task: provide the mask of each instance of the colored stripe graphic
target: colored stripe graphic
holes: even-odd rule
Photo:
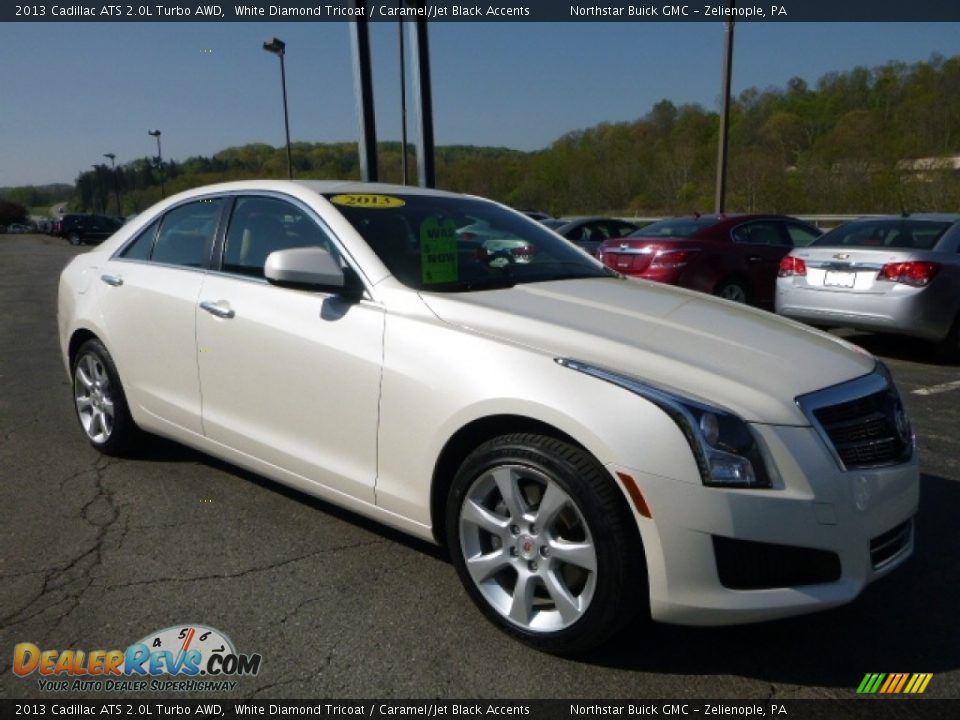
[[[883,680],[887,677],[885,673],[868,673],[864,678],[857,692],[863,694],[872,694],[877,692]]]
[[[933,673],[866,673],[855,691],[859,694],[923,694],[932,679]]]

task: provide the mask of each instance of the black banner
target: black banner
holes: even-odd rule
[[[251,701],[221,700],[159,700],[118,698],[109,700],[46,699],[26,701],[0,699],[0,716],[5,718],[109,716],[123,718],[197,717],[216,718],[289,716],[337,720],[349,718],[424,718],[556,720],[577,720],[585,718],[714,718],[780,718],[792,720],[820,719],[825,720],[953,720],[960,709],[959,701],[898,697],[865,697],[848,700],[591,700],[262,700]]]
[[[405,0],[354,2],[350,0],[273,0],[246,0],[239,2],[154,2],[147,0],[117,4],[86,0],[55,2],[40,0],[30,3],[4,3],[0,11],[0,22],[222,22],[275,21],[348,22],[360,16],[372,21],[386,21],[426,19],[432,21],[537,22],[716,22],[730,19],[740,22],[830,22],[871,21],[875,22],[960,21],[960,3],[956,0],[807,0],[782,0],[778,2],[737,0],[731,8],[726,0],[709,0],[699,3],[595,2],[575,0],[490,0],[473,4],[468,0]]]

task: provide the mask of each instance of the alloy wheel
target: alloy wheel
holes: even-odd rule
[[[597,554],[593,539],[582,512],[567,492],[547,474],[524,465],[499,465],[485,471],[475,479],[465,496],[459,514],[460,544],[467,572],[486,602],[509,622],[528,631],[551,632],[570,627],[585,614],[593,597],[597,579]]]
[[[114,428],[115,408],[109,376],[101,359],[95,353],[87,352],[77,362],[74,381],[75,404],[81,424],[89,439],[96,444],[103,444],[109,440]]]

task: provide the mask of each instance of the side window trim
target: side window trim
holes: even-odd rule
[[[111,260],[117,260],[129,262],[147,263],[151,262],[153,249],[160,226],[160,218],[156,218],[133,236],[126,242],[111,256]],[[127,257],[126,253],[152,230],[152,236],[149,241],[150,246],[146,258]]]
[[[168,208],[129,239],[114,252],[110,259],[128,262],[148,263],[191,271],[207,272],[213,268],[213,256],[218,240],[223,236],[227,207],[232,205],[232,196],[217,193],[187,199]],[[182,207],[200,201],[220,201],[220,211],[216,221],[217,225],[214,233],[206,242],[204,250],[204,260],[200,268],[154,261],[153,255],[157,240],[164,222],[170,213]],[[150,255],[146,260],[125,258],[123,254],[147,232],[156,223],[151,243]]]
[[[225,204],[225,197],[220,194],[193,198],[168,209],[163,213],[154,243],[150,261],[156,265],[198,272],[205,272],[209,271],[211,254],[213,246],[223,220],[223,208]],[[174,212],[189,205],[199,204],[205,202],[216,202],[219,206],[216,216],[214,231],[205,239],[199,266],[188,265],[154,260],[158,242],[163,233],[164,226]]]

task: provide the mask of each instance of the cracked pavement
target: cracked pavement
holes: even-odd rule
[[[210,698],[421,698],[794,698],[851,697],[864,672],[933,672],[927,696],[960,698],[960,624],[954,600],[960,587],[960,550],[956,520],[960,499],[960,391],[914,396],[911,390],[957,380],[959,368],[934,364],[923,349],[892,339],[855,336],[851,339],[886,358],[900,384],[921,440],[924,474],[916,556],[906,567],[871,588],[852,606],[803,618],[740,628],[697,629],[639,624],[607,649],[576,661],[536,653],[502,636],[470,603],[441,551],[180,446],[156,438],[131,459],[104,458],[86,444],[76,421],[56,335],[55,305],[58,271],[77,250],[55,237],[0,236],[0,561],[0,698],[43,697],[35,675],[18,679],[11,671],[14,644],[29,641],[45,649],[123,649],[154,630],[195,622],[221,629],[241,652],[263,655],[260,675],[241,679],[235,691]]]

